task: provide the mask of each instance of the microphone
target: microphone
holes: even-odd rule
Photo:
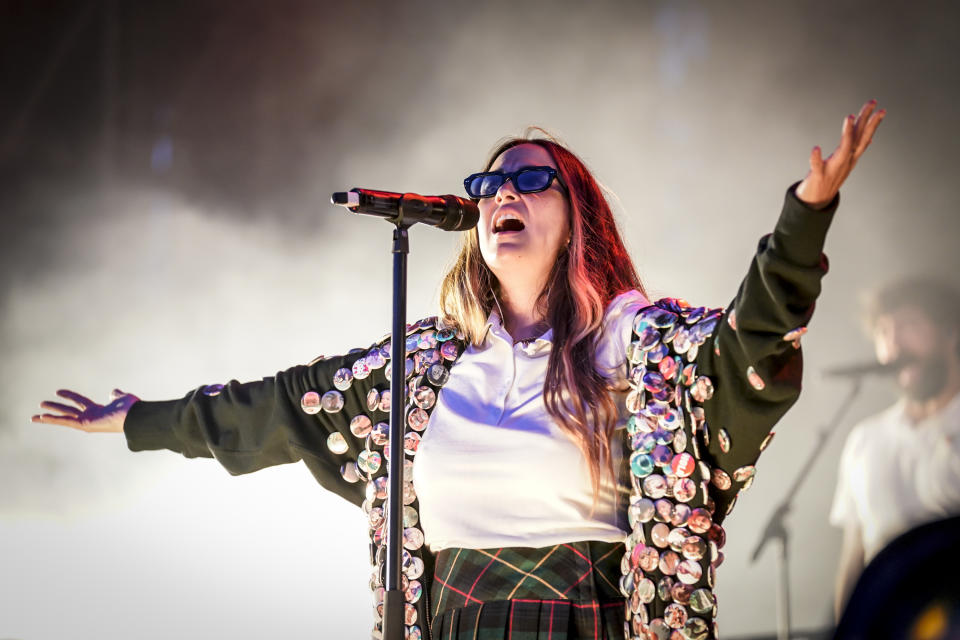
[[[423,196],[412,193],[398,193],[355,188],[349,191],[333,193],[331,197],[332,204],[345,207],[353,213],[377,216],[399,225],[404,224],[408,226],[419,222],[450,231],[462,231],[474,228],[479,220],[479,210],[476,204],[470,200],[451,195],[435,196]]]
[[[824,371],[824,375],[829,377],[848,378],[859,378],[872,375],[884,376],[896,374],[902,369],[914,361],[910,359],[899,359],[885,364],[877,362],[860,363],[831,368]]]

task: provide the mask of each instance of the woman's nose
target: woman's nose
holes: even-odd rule
[[[512,179],[508,178],[503,183],[497,190],[495,198],[498,203],[507,200],[516,200],[518,196]]]

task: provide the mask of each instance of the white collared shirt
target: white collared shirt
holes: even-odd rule
[[[830,516],[831,524],[843,527],[851,520],[859,524],[866,563],[897,536],[921,524],[960,514],[960,394],[957,394],[941,411],[913,425],[906,415],[903,399],[882,413],[866,419],[853,428],[848,437],[842,453],[837,487]]]
[[[617,526],[616,489],[608,479],[601,487],[600,501],[594,514],[590,517],[593,495],[587,462],[577,445],[560,428],[546,410],[542,393],[551,346],[552,329],[533,341],[514,345],[495,312],[491,314],[485,340],[479,347],[469,346],[451,369],[450,376],[439,395],[417,454],[413,480],[420,503],[420,515],[426,540],[433,552],[449,547],[484,548],[511,546],[538,547],[581,540],[622,541],[626,533]],[[649,304],[639,291],[630,291],[615,298],[608,306],[597,348],[597,369],[624,389],[626,350],[636,312]],[[617,406],[621,408],[620,427],[626,422],[622,397],[617,397]],[[614,446],[615,464],[619,462],[619,447]]]

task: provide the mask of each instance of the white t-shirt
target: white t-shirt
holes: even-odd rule
[[[897,536],[921,524],[960,514],[960,393],[940,413],[916,424],[911,423],[905,414],[905,403],[901,401],[883,412],[859,423],[848,436],[841,458],[837,488],[830,516],[830,523],[841,527],[853,518],[860,526],[866,563]]]
[[[577,445],[558,426],[546,410],[542,394],[551,346],[552,329],[528,344],[514,345],[495,312],[491,314],[484,343],[478,347],[469,346],[453,367],[438,399],[418,451],[413,477],[426,541],[434,552],[445,548],[540,547],[581,540],[622,541],[626,533],[617,526],[616,490],[611,482],[602,483],[599,503],[593,516],[588,518],[594,497],[587,462]],[[625,352],[636,311],[650,304],[638,291],[618,295],[607,308],[597,349],[597,368],[625,389]],[[621,408],[620,427],[626,422],[623,398],[617,397],[617,406]],[[615,447],[615,464],[619,462],[619,447]]]

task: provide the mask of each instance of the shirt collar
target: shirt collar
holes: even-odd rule
[[[888,410],[890,415],[901,424],[908,424],[915,428],[922,428],[937,424],[934,428],[941,430],[949,435],[960,435],[960,393],[956,393],[941,410],[917,423],[913,423],[906,413],[906,399],[902,397]]]
[[[514,344],[512,337],[507,332],[504,328],[500,317],[496,310],[491,310],[487,320],[484,332],[484,341],[491,335],[491,333],[510,345]],[[548,328],[544,333],[534,339],[521,341],[517,343],[529,354],[534,353],[547,346],[552,344],[553,333],[552,328]]]

